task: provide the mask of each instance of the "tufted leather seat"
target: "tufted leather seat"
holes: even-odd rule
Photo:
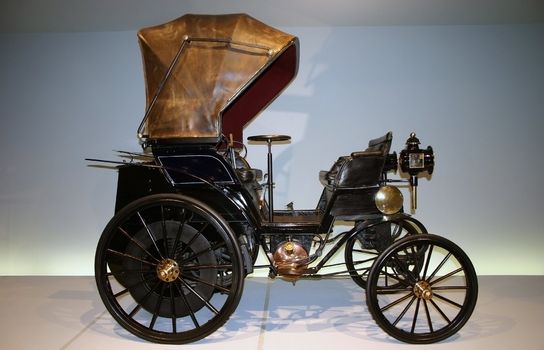
[[[320,171],[319,176],[319,180],[324,186],[341,187],[354,187],[374,184],[379,180],[384,164],[386,158],[389,152],[392,140],[392,133],[388,132],[387,134],[379,138],[369,141],[368,147],[363,151],[352,152],[350,156],[343,156],[337,159],[329,171]]]

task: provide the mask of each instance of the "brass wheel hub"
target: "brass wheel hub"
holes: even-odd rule
[[[414,285],[413,290],[415,296],[421,299],[427,300],[431,300],[433,295],[432,289],[430,284],[428,282],[424,281],[419,281]]]
[[[157,275],[159,279],[165,282],[171,282],[175,281],[178,277],[180,273],[180,268],[176,261],[168,258],[169,259],[164,259],[158,264],[156,269]]]

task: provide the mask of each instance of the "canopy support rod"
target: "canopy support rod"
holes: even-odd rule
[[[154,96],[145,113],[142,121],[138,129],[138,136],[140,139],[143,138],[142,130],[147,120],[149,115],[155,104],[166,83],[172,74],[174,68],[177,63],[186,44],[189,40],[189,36],[184,36],[183,40],[178,51],[177,51],[176,55],[172,61],[165,75],[161,81]]]

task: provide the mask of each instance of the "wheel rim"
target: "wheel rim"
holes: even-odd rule
[[[160,195],[148,197],[135,202],[119,212],[106,227],[97,248],[95,271],[98,289],[105,305],[115,319],[125,328],[137,336],[156,342],[181,344],[198,340],[208,335],[221,326],[235,309],[239,301],[243,285],[243,269],[240,251],[226,223],[205,205],[185,197]]]
[[[372,266],[380,253],[382,252],[394,242],[407,236],[425,233],[407,220],[397,222],[389,222],[372,227],[373,232],[366,230],[353,237],[346,243],[345,252],[345,260],[346,266],[350,275],[356,284],[365,289],[367,284],[368,275]],[[381,243],[377,244],[368,243],[368,238],[363,237],[365,234],[369,236],[382,236]],[[383,285],[390,286],[394,286],[395,282],[386,278]]]
[[[456,333],[468,320],[475,306],[477,297],[477,277],[471,262],[464,252],[456,245],[442,237],[431,235],[420,235],[406,238],[395,243],[378,258],[369,275],[367,294],[368,307],[378,324],[390,335],[402,341],[412,343],[430,343],[442,340]],[[398,283],[394,288],[383,287],[384,274]]]

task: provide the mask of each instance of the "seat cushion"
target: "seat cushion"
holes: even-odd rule
[[[338,158],[336,162],[333,165],[330,170],[323,170],[319,172],[319,177],[320,183],[324,186],[331,185],[333,184],[336,177],[336,176],[342,167],[351,157],[347,156],[343,156]]]
[[[242,182],[248,182],[257,181],[257,182],[262,180],[262,170],[258,169],[248,168],[244,168],[240,169],[236,169],[236,172],[238,176]]]

